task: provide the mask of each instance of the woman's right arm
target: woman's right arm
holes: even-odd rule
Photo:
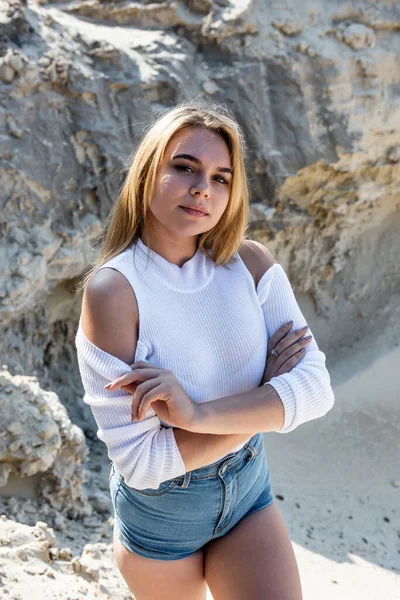
[[[93,402],[91,408],[99,428],[99,436],[107,445],[110,459],[114,461],[118,469],[128,484],[139,489],[150,487],[157,488],[162,481],[206,465],[231,452],[239,445],[250,438],[249,434],[211,434],[195,433],[180,429],[164,428],[157,417],[151,417],[138,423],[128,422],[127,416],[130,411],[131,396],[125,393],[125,408],[120,408],[118,414],[110,401],[116,394],[101,390],[103,399],[111,398],[107,406],[100,407]],[[129,283],[121,273],[111,268],[105,268],[99,270],[89,281],[83,297],[81,319],[81,328],[86,338],[100,358],[96,363],[98,371],[111,358],[127,369],[134,360],[136,352],[139,317],[136,299]],[[85,399],[90,404],[90,400],[86,394]],[[146,421],[150,424],[146,431]],[[82,372],[83,383],[85,387],[85,380]],[[164,471],[160,470],[164,464]]]

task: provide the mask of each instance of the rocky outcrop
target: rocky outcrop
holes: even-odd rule
[[[66,410],[54,392],[42,390],[36,377],[13,376],[5,369],[0,372],[0,403],[2,415],[2,430],[0,438],[0,487],[5,485],[10,475],[25,477],[42,474],[38,488],[38,494],[54,508],[73,517],[91,514],[91,507],[82,488],[85,475],[83,464],[87,458],[87,449],[83,432],[79,427],[71,423]]]
[[[0,585],[3,595],[14,599],[50,597],[65,600],[87,597],[102,600],[128,600],[132,597],[119,575],[113,558],[111,544],[102,543],[86,544],[80,554],[74,554],[70,547],[58,547],[55,531],[44,522],[39,521],[32,527],[10,520],[4,514],[0,518]]]

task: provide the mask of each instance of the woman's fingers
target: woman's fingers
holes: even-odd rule
[[[136,421],[138,418],[140,409],[143,415],[143,406],[141,406],[144,395],[151,390],[156,387],[160,384],[161,380],[160,378],[153,378],[139,384],[137,387],[133,396],[132,407],[131,411],[132,421]]]
[[[275,348],[278,344],[288,333],[293,324],[293,320],[281,326],[271,337],[268,344],[268,355],[270,354],[272,349]]]
[[[134,394],[139,383],[140,382],[135,382],[133,383],[121,386],[123,390],[124,390],[129,394],[133,395]]]
[[[110,391],[114,391],[118,389],[122,386],[127,385],[136,381],[143,381],[159,376],[161,369],[154,368],[142,369],[139,368],[118,378],[112,382],[103,387]]]
[[[305,355],[305,348],[303,348],[286,361],[279,369],[276,374],[277,376],[290,372],[300,361]]]
[[[297,342],[293,344],[281,353],[279,355],[276,359],[275,364],[276,369],[280,369],[283,365],[295,355],[299,352],[303,350],[313,340],[311,335],[301,339]]]
[[[298,329],[287,335],[282,339],[274,346],[270,349],[275,348],[279,356],[288,348],[292,346],[300,339],[304,336],[309,326],[305,326],[305,327]],[[276,359],[279,357],[275,357]]]

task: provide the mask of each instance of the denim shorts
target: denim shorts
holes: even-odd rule
[[[241,450],[227,455],[222,459],[211,464],[191,471],[161,483],[157,489],[148,488],[139,490],[128,486],[112,463],[110,479],[110,490],[114,511],[115,523],[120,541],[129,551],[144,557],[159,560],[176,560],[188,557],[214,539],[221,537],[231,530],[241,519],[271,504],[274,499],[271,490],[269,472],[262,433],[256,433]]]

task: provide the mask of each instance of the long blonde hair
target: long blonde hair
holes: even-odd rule
[[[105,222],[105,233],[101,236],[102,244],[96,263],[83,277],[76,288],[83,289],[98,267],[125,250],[137,241],[146,223],[150,203],[153,196],[157,171],[168,143],[175,133],[188,126],[204,127],[220,135],[226,143],[229,150],[232,166],[232,175],[230,195],[227,207],[219,221],[211,230],[198,235],[198,249],[209,256],[216,265],[225,265],[232,261],[244,238],[248,226],[249,208],[249,191],[245,163],[247,147],[242,129],[228,109],[209,100],[192,99],[179,102],[174,108],[168,110],[144,129],[142,139],[126,164],[127,175],[116,201]]]

